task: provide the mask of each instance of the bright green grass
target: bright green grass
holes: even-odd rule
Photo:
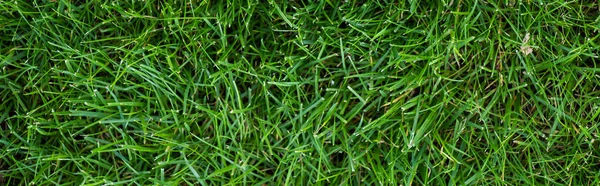
[[[308,184],[337,185],[600,185],[600,69],[598,55],[600,48],[600,2],[589,0],[510,0],[372,1],[274,1],[238,0],[220,1],[136,0],[106,1],[48,0],[31,2],[27,0],[2,0],[0,6],[0,185],[11,185],[304,185]]]

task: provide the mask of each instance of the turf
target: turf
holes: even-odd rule
[[[600,81],[599,52],[600,2],[588,0],[474,0],[406,1],[374,0],[370,1],[304,0],[277,1],[235,0],[222,1],[134,0],[111,1],[97,0],[0,0],[0,182],[4,185],[371,185],[600,185],[600,147],[598,137],[600,126]]]

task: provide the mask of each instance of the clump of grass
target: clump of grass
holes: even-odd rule
[[[123,1],[37,1],[9,0],[0,3],[0,183],[19,185],[208,185],[273,185],[304,184],[429,185],[439,183],[458,185],[508,184],[513,185],[600,185],[600,159],[598,140],[600,101],[598,55],[599,3],[588,1],[480,1],[474,0],[427,2],[415,1],[388,2],[384,1],[186,1],[127,0]]]

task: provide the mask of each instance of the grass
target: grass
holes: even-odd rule
[[[0,3],[0,183],[7,185],[410,185],[600,185],[600,149],[598,135],[600,128],[600,69],[598,65],[600,14],[600,1],[527,0],[355,1],[273,1],[240,0],[218,1],[134,0],[112,1],[46,0],[42,1],[6,0]]]

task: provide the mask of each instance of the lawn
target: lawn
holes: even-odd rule
[[[289,0],[216,0],[5,0],[0,2],[0,184],[5,185],[600,185],[600,58],[600,2],[596,0],[406,0],[402,1],[382,0]]]

